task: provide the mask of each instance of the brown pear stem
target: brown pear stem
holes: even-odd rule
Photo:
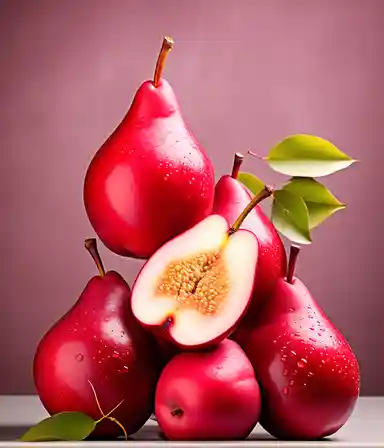
[[[95,238],[90,238],[85,240],[85,247],[88,251],[92,257],[99,271],[101,277],[105,277],[105,270],[99,253],[97,247],[97,242]]]
[[[232,178],[237,179],[239,171],[243,161],[244,157],[244,155],[240,153],[236,153],[234,159],[232,171],[231,176]]]
[[[254,208],[258,204],[265,199],[269,197],[273,194],[273,188],[267,185],[265,185],[263,189],[252,199],[236,220],[230,229],[229,232],[230,235],[234,233],[238,230],[245,219],[248,215]]]
[[[154,76],[153,83],[155,87],[158,87],[159,83],[162,73],[165,61],[168,54],[171,50],[173,48],[174,42],[172,38],[167,36],[165,36],[163,40],[162,46],[157,60]]]
[[[287,276],[286,281],[291,284],[292,284],[293,279],[295,271],[297,260],[300,251],[300,247],[297,245],[292,244],[290,249],[289,262],[288,260]]]

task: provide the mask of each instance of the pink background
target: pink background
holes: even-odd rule
[[[151,77],[163,35],[169,33],[175,40],[175,47],[166,63],[165,76],[174,87],[186,120],[214,162],[217,177],[230,171],[234,152],[251,148],[263,155],[280,139],[292,133],[313,133],[329,139],[361,162],[346,171],[326,178],[325,182],[348,207],[334,216],[314,233],[314,244],[302,250],[297,272],[329,315],[349,339],[362,365],[362,394],[380,394],[384,392],[382,374],[384,367],[382,327],[384,304],[382,288],[383,273],[380,262],[384,248],[382,203],[384,150],[382,136],[384,104],[384,2],[369,0],[278,1],[270,0],[121,1],[93,0],[2,0],[0,7],[1,82],[0,131],[0,232],[1,264],[0,393],[34,393],[31,368],[35,348],[44,331],[72,305],[90,277],[97,272],[83,245],[83,239],[94,235],[85,215],[82,202],[83,175],[93,154],[123,117],[140,82]],[[117,257],[100,247],[106,267],[116,269],[131,283],[142,263]],[[245,161],[244,169],[251,170],[269,183],[284,180],[257,159]]]

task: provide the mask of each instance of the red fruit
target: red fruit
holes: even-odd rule
[[[350,346],[341,333],[331,322],[301,281],[293,276],[294,267],[298,249],[293,247],[289,263],[288,279],[279,280],[274,294],[264,305],[253,330],[244,341],[243,347],[253,365],[263,391],[263,408],[260,422],[269,433],[278,438],[305,439],[317,439],[331,435],[346,423],[354,408],[359,394],[359,366]]]
[[[230,333],[245,313],[251,297],[258,254],[258,245],[255,235],[246,230],[235,230],[231,232],[226,219],[218,215],[210,215],[191,229],[165,244],[144,265],[135,282],[132,294],[132,311],[140,323],[162,337],[185,349],[195,349],[218,344]]]
[[[242,350],[234,341],[225,340],[214,349],[209,351],[192,353],[183,353],[174,357],[162,372],[156,391],[155,409],[158,422],[161,429],[167,438],[173,440],[224,440],[245,439],[255,426],[259,418],[261,405],[259,387],[254,374],[252,366]]]
[[[93,277],[88,283],[76,303],[43,337],[37,349],[34,360],[34,378],[37,390],[43,405],[51,415],[64,411],[77,411],[85,413],[97,420],[102,417],[92,390],[93,385],[103,412],[106,414],[122,400],[122,404],[111,415],[122,423],[129,435],[140,429],[149,418],[153,410],[155,388],[159,373],[154,342],[135,320],[130,311],[131,292],[129,286],[118,273],[111,271],[105,273],[95,245],[95,240],[87,240],[86,245],[95,259],[101,275]],[[116,423],[105,419],[97,425],[94,435],[113,437],[122,436],[122,431]]]
[[[91,162],[86,174],[84,186],[84,203],[89,220],[102,242],[112,251],[120,255],[138,258],[148,258],[165,242],[188,229],[211,213],[214,193],[214,171],[212,163],[186,126],[174,93],[170,85],[160,77],[165,57],[174,42],[166,37],[157,64],[154,81],[145,81],[137,91],[129,110],[117,128],[97,152]]]
[[[254,290],[253,298],[246,316],[241,326],[248,325],[252,325],[261,302],[265,300],[272,292],[279,278],[285,276],[286,270],[286,255],[283,243],[278,233],[273,225],[258,204],[249,214],[241,226],[242,229],[246,229],[254,233],[258,239],[259,247],[259,255],[256,270]],[[224,175],[218,182],[215,188],[215,199],[213,209],[213,213],[222,215],[227,219],[230,225],[234,222],[244,208],[250,201],[252,196],[237,179],[238,172],[243,159],[242,154],[236,154],[234,164],[232,175]]]

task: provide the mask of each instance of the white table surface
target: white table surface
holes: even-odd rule
[[[353,414],[347,424],[331,437],[322,441],[305,442],[279,441],[271,437],[258,425],[248,439],[243,442],[172,442],[161,439],[156,422],[150,420],[141,430],[131,437],[129,441],[120,440],[112,441],[55,442],[34,443],[30,444],[21,442],[16,440],[31,426],[46,417],[48,417],[37,396],[0,396],[0,447],[22,447],[27,445],[35,447],[75,447],[103,448],[129,446],[150,447],[155,446],[172,447],[236,447],[320,447],[331,446],[335,448],[342,447],[384,447],[384,397],[364,397],[360,398]]]

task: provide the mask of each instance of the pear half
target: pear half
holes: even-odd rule
[[[217,344],[231,333],[245,313],[252,297],[258,253],[258,243],[254,233],[241,229],[231,234],[229,225],[226,219],[218,215],[211,215],[188,230],[165,244],[146,262],[138,276],[133,288],[131,305],[134,315],[143,326],[148,327],[156,333],[183,348],[200,348]]]

